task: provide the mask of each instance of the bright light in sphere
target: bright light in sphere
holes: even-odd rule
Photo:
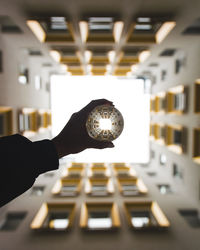
[[[110,119],[100,119],[99,122],[100,129],[105,130],[111,130],[112,124]]]

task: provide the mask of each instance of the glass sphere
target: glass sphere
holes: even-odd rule
[[[103,141],[112,141],[119,137],[122,131],[124,126],[124,122],[123,118],[121,114],[114,106],[108,105],[100,105],[93,109],[90,113],[87,120],[86,125],[87,131],[90,137],[91,137],[96,140]]]

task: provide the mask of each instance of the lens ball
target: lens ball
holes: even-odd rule
[[[114,106],[108,105],[100,105],[91,111],[88,117],[86,124],[86,128],[89,135],[91,137],[96,140],[103,141],[112,141],[119,137],[119,136],[122,132],[124,126],[124,122],[123,118],[121,114]]]

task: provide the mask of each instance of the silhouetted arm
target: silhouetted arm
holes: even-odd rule
[[[55,146],[51,140],[44,140],[36,142],[32,142],[26,138],[20,135],[16,134],[16,135],[4,137],[0,138],[0,206],[2,206],[16,197],[23,193],[32,186],[38,176],[39,175],[45,172],[57,169],[59,165],[57,152]]]
[[[51,140],[45,140],[33,142],[22,136],[17,134],[18,135],[9,136],[0,138],[0,206],[4,205],[30,188],[40,174],[57,169],[59,165],[58,159],[64,156],[71,154],[78,153],[88,148],[96,148],[101,149],[110,147],[114,147],[113,142],[103,142],[92,139],[88,134],[86,130],[86,121],[89,114],[96,106],[105,104],[112,105],[112,103],[104,99],[100,99],[91,102],[78,112],[74,113],[64,128],[56,137]]]

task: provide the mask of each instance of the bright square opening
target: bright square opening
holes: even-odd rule
[[[105,98],[113,102],[115,106],[121,113],[124,119],[124,129],[121,135],[113,142],[116,147],[102,150],[94,149],[88,149],[78,154],[70,155],[66,157],[72,160],[79,162],[117,162],[140,163],[147,163],[149,160],[149,144],[148,140],[149,134],[150,104],[149,100],[150,98],[149,94],[144,92],[144,80],[131,78],[122,78],[111,76],[75,76],[55,75],[51,77],[51,96],[52,118],[52,130],[53,136],[57,135],[65,125],[73,113],[80,110],[92,100]],[[100,124],[101,128],[110,129],[112,125],[109,119],[101,119]]]

